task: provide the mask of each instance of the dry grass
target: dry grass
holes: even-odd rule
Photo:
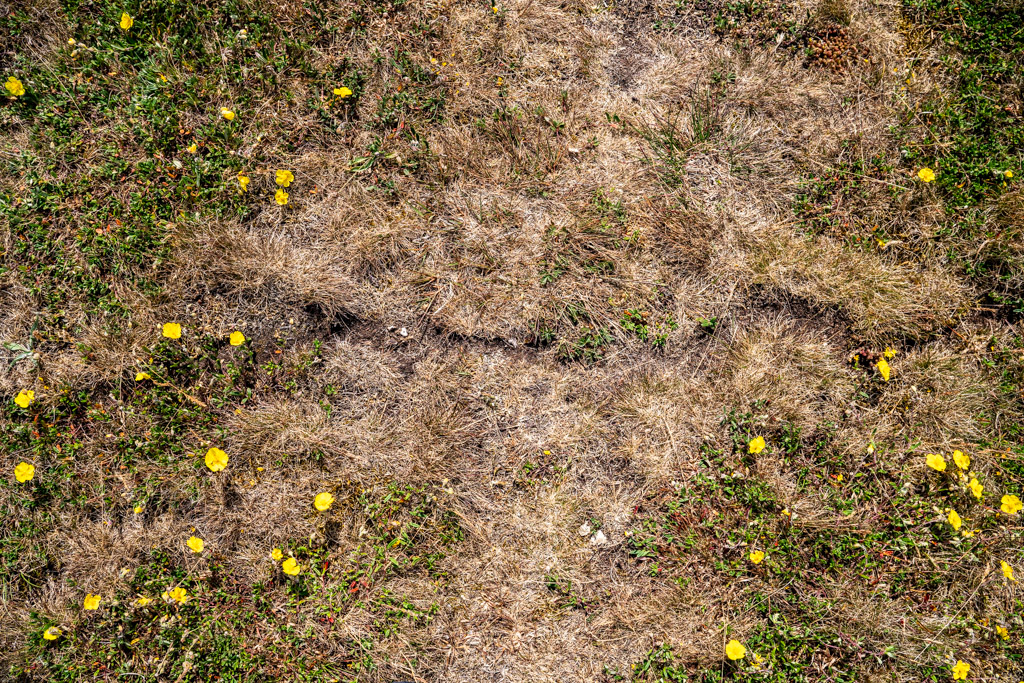
[[[249,194],[238,194],[234,167],[217,168],[225,189],[216,210],[183,202],[164,234],[165,256],[115,269],[75,251],[82,272],[97,272],[125,309],[111,313],[47,270],[62,298],[59,312],[16,271],[26,233],[9,216],[0,222],[0,342],[37,341],[38,363],[9,349],[0,367],[0,396],[33,387],[37,397],[29,412],[4,407],[2,467],[34,461],[37,480],[0,486],[5,566],[0,613],[3,675],[21,681],[134,675],[157,681],[297,679],[380,681],[495,681],[732,680],[743,666],[750,680],[911,680],[947,675],[951,661],[970,659],[973,680],[1007,680],[1021,654],[1019,588],[999,580],[999,558],[1019,563],[1020,525],[997,513],[999,495],[1020,488],[1019,441],[1021,359],[1018,322],[986,314],[975,286],[933,241],[943,218],[939,196],[900,167],[870,177],[855,194],[829,189],[838,228],[815,230],[793,208],[812,180],[876,157],[899,165],[893,68],[906,66],[896,4],[828,1],[754,14],[723,34],[713,22],[725,3],[630,2],[614,6],[519,1],[486,4],[416,1],[397,7],[338,2],[324,9],[339,31],[317,34],[309,12],[251,2],[293,38],[305,36],[308,68],[365,77],[356,107],[328,125],[308,102],[321,102],[325,84],[291,68],[241,119],[231,154],[253,178]],[[865,52],[842,72],[808,64],[800,49],[774,38],[775,20],[847,24]],[[164,606],[163,622],[124,616],[141,584],[137,571],[178,577],[201,607],[180,645],[165,647],[187,607]],[[976,250],[1004,267],[1008,289],[1020,285],[1020,190],[985,208],[996,230]],[[28,20],[24,45],[3,41],[5,65],[52,60],[69,29],[62,13],[60,21]],[[968,451],[989,493],[976,505],[956,478],[926,469],[924,452]],[[49,228],[57,251],[95,231],[85,209],[67,206]],[[0,154],[9,163],[39,142],[24,132],[34,122],[6,112]],[[384,99],[401,92],[445,97],[437,117],[419,103],[380,123]],[[264,674],[245,673],[207,655],[220,629]],[[983,534],[974,541],[950,532],[943,509],[952,504]],[[287,208],[269,202],[276,167],[295,173]],[[304,574],[290,580],[269,557],[275,547],[300,557]],[[212,445],[231,454],[226,472],[210,473],[201,458]],[[230,63],[235,29],[202,34]],[[87,140],[86,164],[117,131],[106,124]],[[209,123],[208,111],[192,106],[178,125],[197,132]],[[749,659],[731,664],[721,653],[732,637],[748,644]],[[0,179],[4,194],[28,201],[22,176]],[[139,141],[124,140],[124,159],[152,160]],[[62,626],[65,638],[49,647],[38,635],[49,623]],[[896,350],[887,382],[874,364],[888,346]],[[64,151],[66,167],[46,177],[74,178],[81,160]],[[336,496],[330,512],[316,512],[310,502],[322,490]],[[86,591],[105,596],[100,613],[80,610]],[[161,324],[182,322],[182,340],[161,340]],[[398,62],[396,48],[427,73],[421,82]],[[211,158],[228,146],[211,135],[202,151]],[[183,546],[193,533],[207,543],[201,556]],[[119,179],[96,196],[129,196]],[[760,434],[770,448],[752,455],[746,442]],[[995,623],[1012,627],[1009,644],[992,636]],[[183,85],[190,67],[181,64],[165,76]],[[225,84],[215,108],[243,93]],[[239,348],[224,341],[237,328],[248,338]],[[747,560],[755,547],[769,553],[762,566]]]

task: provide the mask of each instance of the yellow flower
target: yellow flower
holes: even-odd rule
[[[228,462],[228,455],[221,449],[214,447],[208,450],[205,456],[205,463],[210,470],[214,472],[218,472],[224,469]]]
[[[937,471],[942,472],[946,470],[946,462],[941,454],[930,453],[926,455],[926,462],[928,466]]]
[[[889,381],[890,377],[890,367],[888,363],[885,358],[881,358],[876,364],[877,369],[885,381]]]
[[[325,511],[330,508],[334,501],[334,497],[328,492],[323,492],[316,495],[314,501],[314,507],[320,511]]]
[[[765,553],[763,551],[755,550],[750,553],[749,558],[750,562],[756,565],[761,563],[765,557]]]
[[[15,478],[19,483],[23,483],[33,479],[35,469],[33,465],[25,462],[20,462],[14,469]]]
[[[25,95],[25,90],[21,81],[13,76],[9,76],[4,87],[12,96],[17,97]]]
[[[950,510],[948,516],[948,521],[955,531],[959,531],[962,525],[962,521],[959,515],[955,510]]]
[[[129,15],[127,13],[123,12],[120,18],[119,26],[122,30],[127,31],[132,28],[134,22],[133,18]]]
[[[168,592],[162,593],[162,598],[169,601],[172,600],[180,604],[184,604],[189,599],[187,592],[184,588],[179,586]]]
[[[26,410],[30,404],[34,399],[34,390],[21,390],[14,400],[14,401],[18,406]]]
[[[956,664],[952,668],[952,676],[953,680],[966,680],[968,674],[971,666],[967,663],[960,660],[957,660]]]
[[[141,381],[148,380],[152,379],[148,373],[144,372],[138,372],[135,377],[135,381]]]
[[[1002,626],[997,625],[995,628],[996,633],[1004,640],[1008,640],[1009,636],[1008,629]]]
[[[925,167],[920,169],[917,175],[922,182],[928,183],[934,181],[936,177],[934,172],[929,168]]]
[[[1001,505],[1000,509],[1006,514],[1011,515],[1015,514],[1022,509],[1022,504],[1020,499],[1015,495],[1009,494],[1003,496],[1001,499]]]
[[[764,438],[759,436],[749,441],[748,446],[748,452],[752,454],[757,454],[763,451],[766,445]]]
[[[99,607],[101,600],[101,596],[99,595],[87,594],[84,600],[83,606],[85,610],[95,610]]]
[[[728,642],[725,649],[726,654],[729,659],[734,661],[744,658],[746,651],[745,647],[737,640],[733,639]]]
[[[244,343],[246,339],[243,333],[239,331],[235,331],[231,333],[229,339],[229,343],[233,346],[239,346]]]
[[[1004,174],[1006,178],[1011,179],[1015,176],[1014,175],[1012,170],[1006,170]]]
[[[52,641],[58,639],[62,635],[62,631],[59,627],[51,626],[44,631],[43,636],[44,639]]]
[[[172,339],[180,339],[182,330],[180,324],[176,323],[165,323],[162,327],[162,335],[167,338]]]
[[[134,602],[135,605],[139,607],[145,607],[153,601],[151,599],[144,596],[139,596]]]
[[[246,192],[250,179],[249,177],[239,173],[237,177],[239,184],[241,192]]]
[[[1016,582],[1014,575],[1012,566],[1006,562],[1001,560],[1000,563],[1001,569],[1003,574],[1006,579],[1012,582]]]
[[[966,471],[969,467],[971,462],[970,457],[966,455],[959,450],[955,450],[952,455],[952,458],[959,469]]]
[[[287,574],[291,576],[299,575],[300,571],[300,567],[294,558],[290,557],[284,561],[282,565],[282,570]]]
[[[897,351],[891,348],[892,347],[887,347],[883,353],[883,356],[888,359],[892,359],[897,355]]]
[[[343,86],[342,87],[333,89],[333,94],[343,99],[348,97],[352,95],[353,91],[347,87]]]
[[[236,116],[234,112],[226,108],[222,107],[220,111],[221,116],[228,121],[233,121]]]
[[[136,514],[141,514],[143,511],[143,507],[140,503],[133,508],[133,512]]]
[[[187,541],[187,545],[193,552],[198,554],[202,552],[204,548],[204,542],[202,539],[195,536],[191,536]]]
[[[193,143],[186,148],[188,152],[192,154],[196,154],[198,150],[197,144],[193,142]]]
[[[972,478],[968,484],[969,488],[970,488],[973,495],[979,500],[981,500],[984,488],[976,478]]]
[[[283,556],[281,549],[276,547],[272,549],[271,555],[272,559],[276,562],[281,560]]]
[[[274,195],[274,199],[277,204],[283,206],[287,204],[289,199],[289,194],[282,189],[278,189]]]
[[[287,188],[294,179],[294,175],[289,170],[277,170],[275,176],[275,181],[279,186]]]

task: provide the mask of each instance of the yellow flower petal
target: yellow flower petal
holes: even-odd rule
[[[962,525],[962,521],[958,513],[954,510],[950,510],[948,516],[948,521],[955,531],[959,531]]]
[[[34,465],[24,462],[20,462],[14,469],[15,478],[20,483],[24,483],[33,479],[35,470]]]
[[[221,108],[220,115],[225,119],[232,122],[235,118],[235,113],[229,109],[225,108]]]
[[[210,470],[214,472],[222,471],[226,466],[228,462],[228,455],[221,449],[214,447],[208,450],[205,456],[205,463]]]
[[[1000,510],[1009,515],[1014,515],[1022,509],[1022,504],[1020,499],[1015,495],[1009,494],[1003,496],[1001,499],[1001,505]]]
[[[970,488],[973,495],[979,500],[981,500],[983,493],[984,487],[976,478],[972,478],[968,484],[969,488]]]
[[[271,553],[272,558],[275,562],[281,560],[283,556],[283,553],[280,548],[274,547]]]
[[[725,649],[726,654],[729,659],[735,661],[744,658],[746,651],[745,647],[738,641],[734,639],[729,641]]]
[[[15,77],[9,76],[4,87],[12,96],[17,97],[25,95],[25,90],[21,81]]]
[[[926,183],[933,182],[937,176],[935,174],[930,168],[924,167],[918,171],[918,176],[920,180]]]
[[[244,343],[246,339],[243,333],[239,331],[235,331],[231,333],[229,339],[229,343],[233,346],[239,346]]]
[[[289,200],[289,194],[282,189],[278,189],[274,195],[274,199],[277,204],[283,206],[287,204]]]
[[[748,452],[752,454],[757,454],[763,451],[766,445],[764,438],[759,436],[749,441],[748,446]]]
[[[294,176],[291,171],[285,170],[277,170],[275,174],[275,182],[280,186],[286,188],[294,181]]]
[[[1001,570],[1003,574],[1006,579],[1012,582],[1016,582],[1014,575],[1012,566],[1006,562],[1001,560],[1000,562]]]
[[[95,610],[99,607],[101,600],[101,596],[99,595],[87,594],[84,600],[83,606],[85,610]]]
[[[27,409],[30,404],[34,399],[35,394],[33,390],[21,390],[14,400],[17,405],[23,409]]]
[[[937,471],[942,472],[946,470],[946,462],[942,455],[938,454],[930,453],[926,455],[926,462],[928,466]]]
[[[248,186],[250,182],[250,178],[242,174],[238,174],[237,178],[240,186],[240,191],[243,192],[247,191]]]
[[[762,551],[756,550],[750,553],[749,558],[750,562],[756,565],[761,563],[765,557],[765,553]]]
[[[165,323],[162,327],[162,334],[165,338],[174,339],[178,339],[181,337],[182,329],[180,324],[176,323]]]
[[[952,676],[953,680],[966,680],[970,667],[969,663],[964,662],[958,659],[956,663],[952,668]]]
[[[282,569],[287,575],[294,576],[299,574],[301,570],[298,564],[294,558],[290,557],[284,561],[282,565]]]
[[[50,641],[58,639],[62,635],[62,631],[59,627],[51,626],[45,630],[43,634],[43,638]]]
[[[955,450],[952,455],[952,459],[953,459],[958,468],[965,471],[969,469],[971,460],[969,456],[966,455],[959,450]]]
[[[352,95],[353,91],[347,87],[343,86],[342,87],[333,89],[333,94],[343,99],[348,97]]]
[[[881,358],[876,364],[877,369],[884,380],[885,381],[889,381],[890,377],[890,367],[888,363],[885,358]]]
[[[193,552],[198,554],[202,552],[204,548],[204,541],[196,536],[191,536],[187,541],[187,545]]]
[[[152,379],[148,373],[144,372],[138,372],[135,377],[135,381],[141,381],[148,380]]]
[[[334,501],[334,497],[328,492],[323,492],[316,495],[314,501],[314,507],[320,511],[325,511],[330,508]]]
[[[123,12],[120,18],[119,26],[122,30],[127,31],[132,28],[134,21],[132,17],[126,13]]]

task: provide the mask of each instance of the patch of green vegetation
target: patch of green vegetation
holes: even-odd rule
[[[344,602],[355,598],[392,576],[403,576],[416,573],[423,573],[437,580],[445,576],[438,563],[446,556],[448,547],[462,540],[463,531],[455,514],[439,505],[436,490],[432,487],[406,485],[390,482],[381,487],[354,491],[352,500],[353,510],[358,513],[364,530],[361,543],[349,552],[339,566],[339,584],[346,590],[339,596]]]
[[[951,255],[961,264],[967,275],[988,293],[990,303],[1015,316],[1024,312],[1020,257],[1014,249],[1001,248],[1006,241],[1020,240],[1016,227],[991,220],[989,208],[1014,187],[1024,171],[1024,120],[1022,116],[1021,75],[1024,71],[1024,11],[1019,3],[995,3],[982,0],[903,0],[904,11],[914,22],[935,32],[949,51],[942,58],[945,73],[951,76],[951,86],[931,96],[914,109],[909,108],[898,132],[904,137],[902,151],[908,162],[916,167],[930,167],[937,173],[935,182],[945,200],[947,223],[945,230]]]
[[[102,600],[97,611],[83,613],[72,629],[62,624],[63,635],[51,642],[42,638],[42,632],[54,624],[40,613],[32,616],[27,669],[10,671],[10,675],[30,674],[35,677],[44,672],[48,680],[72,682],[88,678],[134,674],[185,681],[215,680],[230,681],[272,680],[282,675],[297,676],[300,681],[344,674],[345,657],[321,658],[305,649],[306,631],[295,628],[271,609],[270,596],[274,589],[263,584],[243,585],[210,559],[210,578],[201,582],[163,551],[157,548],[127,581],[127,586]],[[170,590],[185,589],[185,602],[168,597]]]
[[[850,573],[887,575],[892,595],[924,589],[936,580],[933,573],[911,571],[920,547],[961,541],[946,521],[936,521],[932,508],[938,501],[972,515],[976,504],[964,486],[943,485],[915,490],[900,489],[903,473],[875,467],[870,474],[848,475],[848,463],[831,447],[835,429],[826,423],[809,435],[788,422],[767,430],[761,404],[754,404],[752,411],[727,410],[723,422],[733,446],[730,453],[705,443],[697,472],[674,490],[656,493],[638,512],[635,526],[627,532],[627,554],[644,563],[651,573],[686,583],[690,565],[697,561],[733,577],[756,569],[747,556],[752,549],[766,552],[768,557],[755,571],[774,584],[795,587],[814,584]],[[821,504],[828,504],[834,517],[850,519],[863,510],[887,510],[873,513],[870,528],[852,524],[833,524],[829,529],[794,522],[794,515],[772,486],[758,476],[757,461],[783,461],[780,476],[796,481],[801,495],[816,495]],[[754,435],[765,436],[768,445],[757,454],[749,454],[749,444]],[[974,524],[981,531],[996,529],[997,521],[987,518]],[[972,534],[965,539],[968,545],[976,543]]]
[[[876,194],[879,186],[871,184],[872,180],[886,181],[894,169],[885,157],[879,154],[867,160],[855,156],[837,161],[827,172],[810,175],[801,181],[801,190],[794,199],[794,212],[803,230],[812,235],[824,234],[841,238],[851,246],[873,246],[879,241],[884,242],[889,236],[879,228],[884,221],[867,207],[869,202]],[[894,196],[902,192],[898,187],[892,187]]]
[[[25,95],[8,98],[0,113],[0,126],[23,125],[28,131],[28,146],[4,162],[5,172],[18,181],[0,189],[0,215],[13,232],[12,248],[0,259],[0,271],[15,271],[44,311],[38,327],[43,340],[58,338],[70,312],[80,310],[115,327],[124,325],[128,315],[124,294],[126,287],[146,297],[158,296],[171,254],[173,231],[193,222],[220,217],[244,217],[266,198],[267,185],[255,180],[248,192],[241,192],[236,176],[267,165],[296,142],[285,138],[249,151],[240,150],[244,125],[267,103],[291,98],[282,87],[287,78],[299,78],[315,85],[307,104],[333,129],[348,118],[362,91],[364,77],[343,57],[319,70],[309,63],[310,44],[323,41],[335,30],[309,13],[289,30],[265,6],[236,0],[211,4],[163,0],[139,10],[110,2],[68,0],[61,7],[71,41],[44,63],[19,55],[9,71],[23,82]],[[128,31],[118,27],[120,14],[139,11]],[[344,85],[353,92],[341,100],[332,91]],[[231,122],[219,114],[224,106],[236,114]]]
[[[936,169],[936,183],[945,192],[958,228],[969,230],[974,211],[963,212],[964,208],[977,206],[1002,194],[1010,184],[1005,172],[1010,171],[1019,177],[1024,149],[1024,124],[1021,120],[1019,87],[1024,60],[1024,36],[1019,29],[1024,23],[1024,9],[1015,3],[997,3],[975,0],[904,0],[905,11],[918,23],[936,29],[944,43],[955,51],[943,57],[943,64],[954,75],[953,88],[922,105],[919,114],[929,133],[920,145],[907,148],[909,160]]]
[[[642,341],[647,342],[654,348],[664,347],[670,333],[679,327],[677,322],[669,315],[663,321],[653,323],[649,321],[650,316],[648,312],[634,309],[627,309],[619,322],[621,328],[628,333],[635,335]]]
[[[581,361],[587,363],[594,363],[600,360],[604,354],[603,348],[610,344],[612,340],[611,336],[605,328],[584,328],[580,334],[574,339],[568,340],[560,340],[557,351],[559,358],[570,361]]]
[[[571,610],[579,609],[585,611],[592,607],[586,600],[579,595],[578,589],[574,586],[572,581],[564,577],[560,577],[556,574],[549,574],[544,577],[544,583],[547,588],[556,598],[557,608]]]
[[[667,187],[680,188],[686,184],[688,172],[686,168],[688,161],[720,133],[724,116],[722,92],[725,82],[693,89],[688,96],[686,106],[649,122],[641,120],[624,120],[616,114],[605,114],[610,124],[622,127],[630,133],[647,142],[650,152],[644,162],[654,168]]]
[[[715,34],[724,38],[730,38],[742,47],[769,44],[779,47],[792,47],[803,31],[805,22],[808,17],[798,15],[797,8],[786,2],[767,2],[759,0],[737,0],[724,2],[699,2],[695,3],[702,16],[708,20]]]

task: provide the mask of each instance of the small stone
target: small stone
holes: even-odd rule
[[[589,536],[592,532],[592,528],[589,524],[585,522],[579,527],[578,532],[580,536],[585,537]]]
[[[600,529],[591,537],[590,542],[594,546],[603,545],[607,543],[607,539],[604,533]]]
[[[406,327],[402,327],[399,331],[400,336],[404,337],[408,337],[408,332]]]

